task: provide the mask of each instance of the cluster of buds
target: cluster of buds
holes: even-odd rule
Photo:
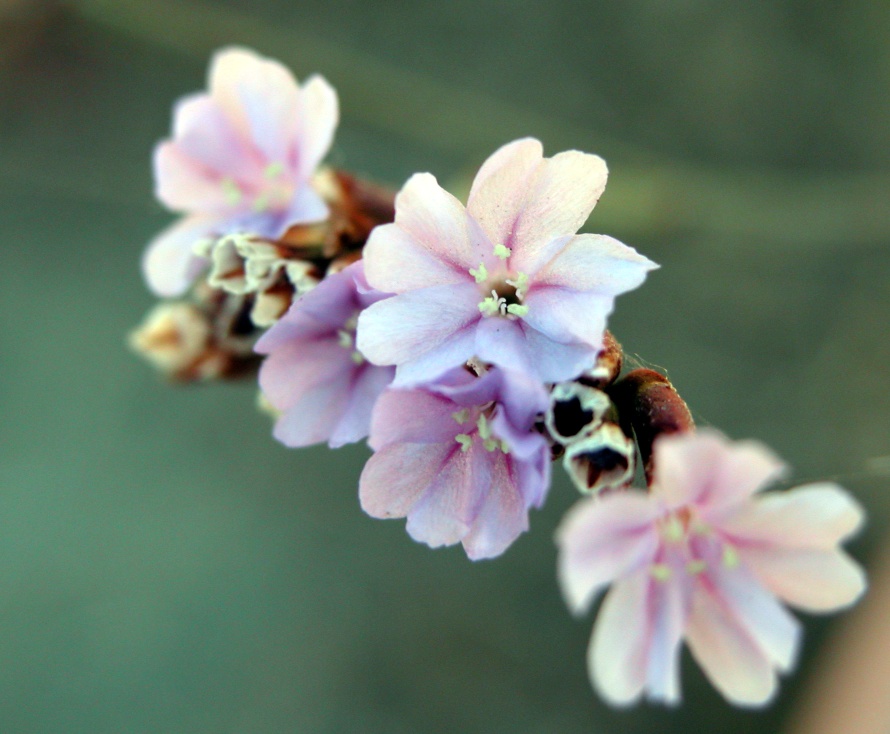
[[[588,658],[592,684],[608,701],[621,706],[645,697],[667,703],[679,702],[679,651],[684,641],[717,688],[738,705],[763,705],[775,693],[777,673],[791,670],[799,643],[799,624],[781,603],[820,612],[853,604],[866,586],[862,570],[839,546],[860,524],[863,512],[842,488],[824,482],[783,492],[763,492],[784,467],[766,447],[754,442],[732,442],[712,430],[696,431],[690,411],[665,376],[647,368],[623,372],[623,350],[605,326],[617,296],[639,287],[656,264],[608,235],[577,234],[606,187],[607,169],[601,157],[571,150],[546,159],[539,141],[529,138],[506,144],[483,162],[464,206],[424,172],[411,177],[397,194],[321,165],[338,120],[337,94],[320,76],[299,85],[284,67],[244,49],[225,49],[213,57],[207,92],[187,97],[175,107],[173,136],[155,150],[157,195],[183,218],[151,243],[142,262],[149,287],[165,299],[130,338],[133,347],[177,380],[249,375],[258,364],[262,404],[275,419],[274,437],[291,448],[325,442],[333,447],[365,439],[373,452],[358,481],[361,506],[373,518],[405,518],[410,537],[433,547],[461,544],[471,560],[498,557],[529,527],[529,512],[546,502],[552,461],[559,460],[582,496],[558,531],[560,584],[570,609],[581,614],[605,591]]]

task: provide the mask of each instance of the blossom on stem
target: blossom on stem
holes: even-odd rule
[[[468,556],[474,560],[500,555],[528,526],[528,509],[542,505],[549,485],[550,451],[546,441],[533,425],[547,406],[547,392],[534,380],[494,368],[478,377],[462,367],[445,373],[437,382],[414,389],[389,389],[382,395],[374,409],[369,443],[375,452],[364,468],[360,481],[360,498],[363,509],[374,518],[407,518],[407,530],[411,537],[432,547],[462,543]]]
[[[395,223],[375,228],[365,248],[366,272],[372,286],[398,295],[368,309],[359,319],[358,346],[372,363],[398,365],[395,385],[408,386],[432,379],[473,357],[550,382],[573,378],[592,365],[603,341],[606,319],[617,295],[639,286],[655,264],[629,247],[605,235],[576,234],[604,190],[608,170],[600,157],[572,150],[544,159],[540,141],[524,138],[500,148],[483,165],[473,183],[466,208],[439,186],[432,174],[415,174],[397,195]]]
[[[831,483],[810,484],[781,492],[759,493],[762,488],[781,473],[783,465],[766,447],[754,442],[732,442],[713,430],[661,436],[655,443],[654,474],[650,493],[629,491],[580,502],[565,518],[557,534],[560,584],[571,611],[582,614],[605,587],[612,584],[600,610],[588,652],[588,670],[594,686],[611,704],[627,705],[642,697],[673,704],[680,700],[678,661],[683,640],[712,683],[733,703],[745,706],[763,705],[775,694],[777,672],[787,672],[794,666],[801,626],[779,601],[810,612],[832,611],[852,604],[866,588],[863,570],[839,548],[839,543],[853,533],[862,521],[862,510],[844,490]]]
[[[328,207],[310,183],[317,167],[329,149],[338,120],[338,102],[335,90],[320,76],[312,76],[301,87],[284,66],[240,47],[222,49],[213,56],[208,77],[208,91],[186,96],[175,106],[172,138],[159,143],[154,152],[156,195],[167,208],[185,215],[148,245],[142,265],[148,284],[158,295],[173,296],[185,291],[207,262],[193,252],[193,246],[202,240],[236,232],[246,232],[267,238],[278,238],[294,224],[319,221],[328,217]]]
[[[359,260],[338,273],[328,276],[316,287],[297,300],[286,313],[260,339],[254,348],[258,353],[268,355],[260,368],[259,383],[266,400],[281,415],[274,428],[274,437],[289,447],[299,447],[327,441],[332,448],[360,440],[368,434],[372,409],[378,397],[392,380],[394,369],[369,364],[355,348],[355,325],[360,310],[388,295],[370,289],[363,277],[363,263]]]

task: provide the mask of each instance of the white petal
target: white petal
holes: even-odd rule
[[[170,297],[180,295],[185,292],[208,262],[205,258],[195,256],[192,250],[193,244],[209,234],[217,220],[211,217],[197,215],[182,218],[157,236],[147,247],[143,255],[142,264],[143,273],[150,288],[159,296]]]
[[[583,343],[595,350],[601,348],[608,315],[612,310],[614,301],[611,297],[596,293],[580,292],[559,287],[533,287],[524,300],[529,309],[523,320],[530,326],[554,341],[565,343]]]
[[[313,75],[304,82],[300,91],[299,149],[300,149],[298,165],[301,180],[308,180],[311,175],[330,149],[339,120],[339,105],[336,90],[320,75]]]

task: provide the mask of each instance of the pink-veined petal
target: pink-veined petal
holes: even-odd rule
[[[362,508],[370,516],[383,519],[405,517],[425,491],[436,479],[456,447],[447,442],[420,444],[397,443],[385,446],[370,457],[361,474],[359,488],[359,495]]]
[[[593,234],[581,234],[568,239],[552,259],[542,262],[543,267],[535,274],[535,283],[566,288],[578,291],[590,291],[599,294],[613,297],[636,288],[641,285],[649,271],[658,267],[655,263],[638,253],[632,248],[611,237]]]
[[[654,520],[658,511],[656,504],[641,492],[628,491],[623,493],[579,501],[566,515],[557,531],[556,540],[559,548],[558,577],[563,594],[570,609],[575,614],[583,613],[604,586],[631,573],[636,569],[651,562],[658,547],[659,539]]]
[[[325,157],[331,146],[339,120],[339,106],[337,94],[334,88],[320,75],[311,75],[303,84],[300,91],[299,150],[299,158],[298,163],[301,179],[306,180]]]
[[[408,292],[375,303],[363,311],[359,318],[357,333],[357,348],[371,362],[382,365],[400,365],[430,352],[447,341],[458,332],[479,320],[480,314],[478,309],[479,293],[474,284],[458,284],[431,287]],[[456,365],[444,364],[440,373]]]
[[[221,176],[217,172],[191,157],[173,141],[163,141],[154,148],[153,161],[155,188],[155,194],[159,201],[170,210],[182,212],[223,213],[232,208],[232,201]]]
[[[738,546],[738,553],[743,561],[769,590],[791,605],[809,612],[822,612],[835,611],[849,606],[858,600],[865,590],[867,585],[863,569],[845,553],[839,550],[834,551],[797,548],[792,549]]]
[[[381,394],[373,413],[369,444],[375,450],[379,450],[388,445],[396,443],[438,443],[452,441],[455,435],[460,432],[459,425],[451,415],[460,409],[455,403],[446,397],[424,390],[413,390],[391,389]]]
[[[335,448],[358,441],[369,434],[372,412],[377,400],[392,380],[395,369],[365,364],[356,370],[349,391],[348,402],[340,419],[332,431],[328,442],[331,448]]]
[[[261,56],[245,48],[231,47],[218,51],[213,57],[209,73],[209,88],[211,96],[219,103],[241,134],[252,141],[269,162],[285,162],[288,158],[297,135],[299,120],[299,89],[296,81],[288,69],[278,62]]]
[[[492,245],[478,224],[456,198],[440,187],[435,177],[428,173],[419,173],[412,176],[397,194],[395,201],[395,223],[420,245],[427,249],[433,256],[459,270],[468,271],[479,267],[481,261],[493,267],[497,262]],[[369,282],[377,288],[374,277],[376,270],[372,262],[366,265]]]
[[[341,346],[335,337],[312,340],[294,340],[276,347],[263,362],[259,375],[259,383],[263,393],[277,410],[286,411],[319,386],[334,379],[344,378],[354,366],[349,351]]]
[[[474,282],[468,271],[440,258],[426,247],[420,244],[402,227],[395,223],[374,227],[363,251],[367,279],[378,289],[391,293],[400,293],[436,285]]]
[[[207,260],[193,254],[192,246],[210,233],[218,220],[213,216],[195,215],[182,218],[156,236],[149,244],[144,252],[142,260],[142,269],[146,280],[153,293],[163,297],[172,297],[180,295],[187,290],[197,276],[207,266]]]
[[[849,494],[836,484],[826,482],[802,486],[784,492],[771,492],[753,497],[751,501],[728,512],[720,521],[720,529],[747,543],[762,544],[774,547],[833,550],[837,544],[854,533],[860,526],[864,518],[863,509]]]
[[[288,407],[275,424],[272,436],[287,447],[302,447],[328,441],[347,408],[350,394],[349,390],[350,372],[349,367],[319,380],[319,375],[313,375],[314,383],[310,386],[300,386],[307,389],[295,390]]]
[[[508,466],[506,458],[499,450],[492,454],[493,461],[490,483],[481,506],[468,534],[463,537],[462,542],[468,557],[472,560],[492,558],[502,554],[520,534],[528,530],[528,508],[525,498],[521,493]]]

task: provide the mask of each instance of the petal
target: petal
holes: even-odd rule
[[[524,331],[529,352],[533,357],[539,378],[545,382],[557,382],[576,378],[586,369],[592,367],[595,362],[598,351],[598,347],[580,343],[570,343],[566,344],[555,341],[543,333],[532,328],[528,328]]]
[[[474,441],[468,451],[461,451],[454,442],[447,459],[440,467],[438,474],[408,514],[406,529],[411,537],[434,548],[459,542],[470,530],[491,483],[491,454],[483,449],[479,441]]]
[[[217,52],[212,60],[209,75],[209,93],[224,110],[240,133],[251,140],[269,162],[286,161],[289,157],[296,139],[299,121],[299,89],[295,79],[288,69],[276,61],[264,58],[247,49],[232,47]]]
[[[337,94],[334,88],[320,75],[313,75],[304,82],[300,91],[299,152],[298,166],[301,180],[308,180],[311,175],[330,149],[339,120],[339,106]]]
[[[635,289],[645,280],[647,272],[658,267],[655,263],[638,253],[632,248],[606,235],[581,234],[570,238],[551,259],[547,260],[535,276],[535,283],[562,287],[578,291],[591,291],[602,295],[613,296]]]
[[[214,217],[195,215],[182,218],[161,233],[147,246],[142,259],[143,274],[149,286],[154,293],[163,297],[171,297],[180,295],[186,291],[198,275],[207,266],[207,260],[194,255],[192,249],[195,243],[209,234],[214,228],[217,221]]]
[[[692,609],[686,632],[687,640],[693,656],[701,666],[712,684],[732,703],[744,706],[762,706],[771,699],[776,689],[776,669],[786,670],[791,667],[798,646],[800,630],[799,624],[757,583],[741,577],[738,569],[716,577],[712,568],[703,576],[705,581],[712,579],[714,583],[698,583],[693,599]]]
[[[475,354],[482,360],[496,365],[504,369],[519,372],[533,377],[538,376],[538,369],[534,357],[530,351],[526,340],[525,331],[519,321],[494,316],[480,319],[476,330],[475,341]]]
[[[498,451],[492,453],[494,464],[492,468],[490,484],[485,494],[484,500],[468,534],[464,536],[462,542],[468,556],[472,560],[496,557],[504,552],[520,534],[528,529],[528,506],[511,472],[504,454]]]
[[[454,333],[450,338],[417,357],[398,366],[393,385],[400,387],[409,387],[440,380],[445,373],[456,367],[461,367],[474,355],[475,331],[472,324]]]
[[[282,237],[290,227],[300,224],[323,221],[329,217],[329,208],[322,198],[310,185],[306,184],[297,188],[287,208],[281,215],[281,220],[272,237]]]
[[[392,518],[405,517],[423,493],[437,477],[454,450],[452,444],[444,443],[418,444],[399,443],[386,446],[370,457],[360,476],[359,495],[362,508],[367,514],[377,518]]]
[[[679,652],[688,610],[689,587],[683,578],[658,583],[644,570],[618,582],[607,596],[600,611],[588,652],[588,667],[592,682],[606,700],[615,705],[631,704],[645,689],[647,698],[669,704],[678,703],[680,699],[679,676]]]
[[[369,435],[372,413],[377,400],[392,380],[395,370],[391,368],[381,367],[366,364],[356,370],[350,389],[348,402],[339,421],[332,431],[329,440],[330,448],[337,448],[345,444],[355,442]]]
[[[720,522],[720,529],[744,543],[763,544],[785,548],[804,548],[833,550],[838,543],[851,535],[861,526],[864,516],[862,508],[849,494],[836,484],[826,482],[802,486],[783,492],[772,492],[756,496],[752,501],[736,508]]]
[[[776,549],[738,546],[738,551],[742,560],[769,590],[791,605],[810,612],[824,612],[842,609],[856,602],[865,591],[867,584],[863,569],[847,555],[840,551],[801,549]]]
[[[274,439],[289,447],[302,447],[328,441],[347,408],[350,393],[351,371],[347,368],[319,380],[319,375],[312,375],[313,383],[296,386],[288,407],[276,423],[273,432]]]
[[[664,435],[655,441],[653,491],[662,495],[671,507],[693,502],[697,504],[705,520],[712,514],[717,517],[729,507],[745,500],[752,494],[782,474],[786,467],[769,449],[759,442],[749,441],[732,442],[718,432],[708,429],[701,429],[693,433]]]
[[[479,293],[474,284],[436,286],[401,294],[374,304],[363,311],[359,318],[357,333],[357,348],[372,363],[384,365],[400,365],[422,356],[445,343],[458,332],[471,326],[481,317],[478,308]],[[440,373],[458,364],[442,364]]]
[[[596,350],[601,348],[608,315],[612,310],[614,301],[611,297],[595,293],[581,292],[560,287],[535,287],[528,293],[525,302],[529,309],[523,319],[527,324],[553,341],[565,343],[583,343]]]
[[[494,258],[493,246],[477,223],[458,200],[439,186],[434,176],[428,173],[421,173],[411,176],[395,198],[395,223],[420,245],[428,250],[434,257],[455,268],[466,272],[479,266],[481,261],[493,267],[498,261]],[[372,266],[366,265],[369,281],[376,287],[382,287],[375,284]]]
[[[355,365],[350,358],[350,352],[342,347],[335,338],[325,338],[318,340],[296,339],[273,350],[263,362],[259,374],[259,384],[264,394],[277,410],[286,411],[304,399],[306,394],[329,382],[336,380],[345,380]]]
[[[605,585],[628,575],[641,566],[650,563],[654,557],[659,542],[654,520],[658,512],[657,505],[641,492],[629,491],[623,493],[579,501],[564,518],[557,531],[556,541],[559,548],[558,577],[567,605],[574,614],[582,614]]]
[[[199,161],[191,157],[176,142],[166,141],[158,144],[154,149],[153,160],[155,187],[155,194],[159,201],[170,210],[184,212],[203,212],[207,213],[224,212],[232,208],[232,201],[218,173]]]
[[[366,276],[375,287],[386,292],[401,293],[425,287],[455,283],[472,283],[473,279],[467,270],[457,268],[451,263],[443,260],[418,242],[398,224],[389,224],[374,227],[363,251]]]
[[[391,389],[381,395],[373,412],[369,444],[375,450],[379,450],[388,445],[396,443],[446,443],[453,440],[460,428],[451,415],[460,408],[450,399],[426,390],[409,390]]]

